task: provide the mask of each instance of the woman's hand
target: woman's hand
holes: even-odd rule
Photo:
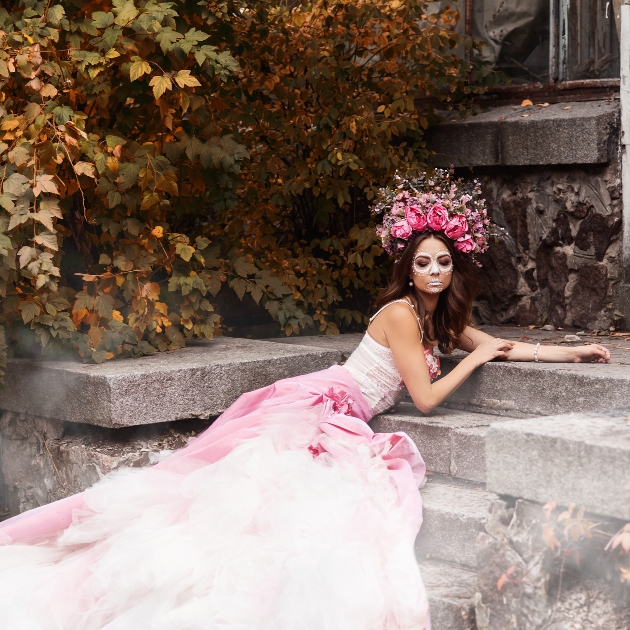
[[[592,344],[571,348],[571,350],[574,354],[573,362],[579,363],[584,362],[589,362],[608,363],[610,360],[610,351],[605,347],[599,344]]]
[[[477,365],[480,366],[494,359],[508,359],[507,351],[514,349],[514,342],[498,338],[492,338],[481,343],[471,352],[470,357],[474,359]]]

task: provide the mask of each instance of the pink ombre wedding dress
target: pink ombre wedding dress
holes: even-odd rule
[[[422,630],[429,627],[428,602],[412,547],[423,517],[419,489],[426,467],[413,443],[404,433],[374,434],[367,424],[371,417],[394,404],[403,388],[390,351],[367,335],[345,365],[282,381],[240,397],[213,425],[187,446],[151,468],[120,470],[109,475],[85,492],[15,517],[0,525],[0,628],[17,630]]]

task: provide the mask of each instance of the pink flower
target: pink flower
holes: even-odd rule
[[[420,207],[416,206],[410,206],[406,208],[405,214],[407,222],[412,229],[419,232],[425,230],[427,225],[427,220],[426,216]]]
[[[466,219],[463,215],[456,215],[447,223],[444,229],[445,235],[449,238],[455,240],[461,237],[466,233],[468,229],[468,225]]]
[[[393,238],[399,238],[404,240],[408,240],[412,234],[412,229],[407,221],[403,219],[393,224],[391,228],[391,234]]]
[[[470,235],[467,234],[466,236],[460,238],[455,242],[455,246],[460,252],[465,253],[470,253],[474,248],[474,243]]]
[[[330,387],[326,395],[326,396],[332,403],[332,409],[333,413],[348,415],[351,413],[354,402],[353,398],[348,393],[341,389]]]
[[[427,215],[427,221],[429,228],[438,231],[443,229],[448,221],[448,213],[446,209],[436,203],[429,211]]]

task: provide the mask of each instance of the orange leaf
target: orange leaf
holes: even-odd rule
[[[522,101],[521,106],[523,107],[528,106],[532,106],[533,104],[532,100],[526,99]]]
[[[157,238],[161,239],[164,235],[164,231],[162,227],[160,226],[156,226],[151,232],[152,235]]]

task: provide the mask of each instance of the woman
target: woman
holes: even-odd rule
[[[419,489],[426,469],[415,445],[404,433],[373,434],[366,421],[395,403],[405,384],[420,411],[429,412],[459,386],[475,368],[492,359],[566,361],[608,361],[608,352],[600,346],[563,349],[498,340],[468,326],[475,283],[469,254],[475,250],[466,239],[469,231],[482,246],[478,217],[472,215],[461,235],[465,214],[437,205],[434,197],[423,224],[417,207],[401,220],[384,219],[384,245],[394,242],[400,256],[363,341],[344,366],[286,380],[242,396],[197,439],[153,468],[112,473],[88,491],[10,519],[0,526],[0,619],[6,629],[69,630],[215,630],[420,630],[430,627],[428,603],[412,547],[422,519]],[[436,343],[447,353],[458,347],[470,352],[453,371],[434,383],[440,366],[432,351]]]

